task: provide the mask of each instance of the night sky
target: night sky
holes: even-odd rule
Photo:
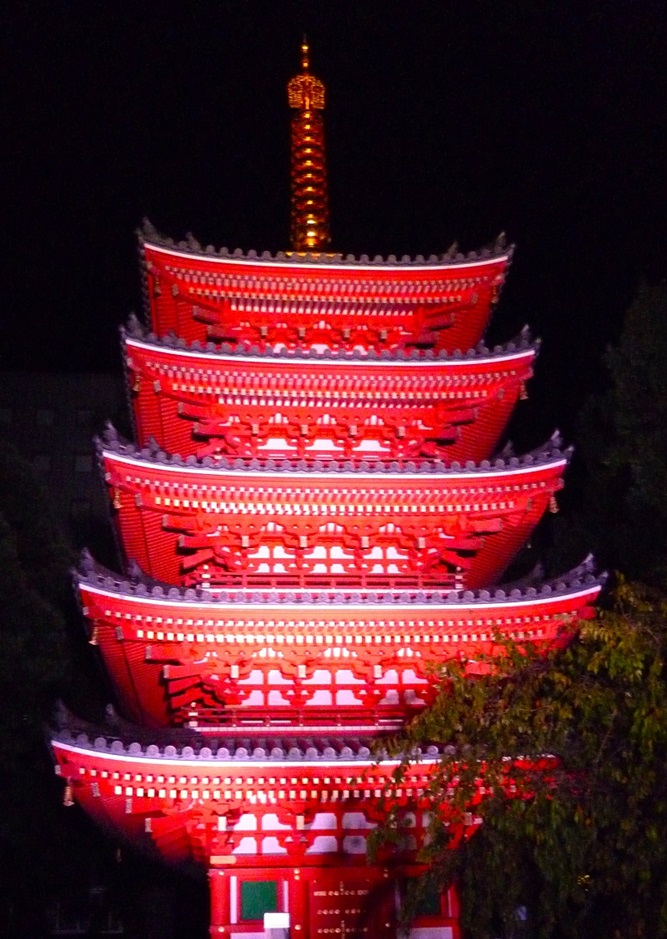
[[[504,230],[518,250],[490,333],[492,341],[507,340],[527,321],[544,341],[529,414],[537,432],[560,424],[568,433],[583,399],[600,382],[602,351],[618,335],[623,315],[641,277],[654,280],[667,275],[667,18],[663,3],[627,2],[384,0],[370,2],[251,2],[28,2],[2,11],[0,69],[6,90],[2,153],[4,263],[1,369],[102,370],[119,368],[117,327],[141,303],[134,230],[145,215],[165,234],[179,239],[191,230],[202,243],[271,251],[288,248],[289,193],[287,79],[298,70],[300,35],[309,33],[313,70],[327,85],[326,124],[333,248],[344,253],[442,253],[456,239],[464,250],[479,248]]]

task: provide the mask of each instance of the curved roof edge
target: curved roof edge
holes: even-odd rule
[[[355,256],[350,254],[319,252],[287,252],[279,251],[272,255],[268,250],[261,253],[251,249],[247,253],[238,248],[232,251],[226,248],[216,249],[212,244],[205,247],[190,233],[179,242],[161,235],[148,219],[144,218],[137,234],[141,244],[164,248],[187,255],[199,255],[211,259],[219,258],[256,263],[279,264],[304,264],[358,266],[372,266],[393,268],[447,266],[475,263],[506,258],[510,261],[514,251],[514,245],[508,244],[504,233],[500,234],[491,245],[465,254],[459,251],[456,241],[444,254],[425,257],[404,255],[399,259],[393,255],[385,257],[378,255],[371,259],[368,255]]]
[[[320,474],[367,474],[379,476],[393,474],[408,476],[476,473],[480,474],[527,469],[570,460],[574,447],[563,448],[560,435],[557,430],[548,441],[519,458],[506,451],[492,460],[444,463],[438,460],[407,461],[403,463],[397,461],[333,460],[245,459],[208,456],[200,459],[192,455],[184,458],[178,453],[170,454],[162,450],[154,440],[153,445],[140,448],[122,438],[111,422],[107,422],[103,437],[94,437],[98,455],[101,460],[105,452],[166,468],[186,468],[193,471],[227,471],[249,473],[286,473],[295,472],[315,475]]]
[[[316,605],[404,605],[421,604],[470,606],[493,603],[506,604],[526,603],[579,593],[582,589],[603,588],[607,578],[606,572],[597,573],[593,556],[589,555],[578,565],[562,575],[542,580],[539,572],[521,582],[490,589],[442,591],[434,590],[413,590],[405,593],[396,591],[316,591],[229,589],[214,594],[201,588],[185,588],[168,585],[147,576],[133,563],[129,575],[124,578],[95,561],[90,552],[84,549],[78,567],[71,571],[76,583],[87,585],[120,595],[195,604],[296,604],[305,606]]]
[[[111,758],[216,762],[220,763],[265,761],[286,762],[307,762],[311,761],[334,762],[373,761],[387,759],[394,761],[401,759],[376,750],[376,741],[381,732],[356,734],[337,727],[315,733],[284,729],[282,733],[271,733],[270,728],[262,728],[260,733],[240,728],[206,735],[187,728],[145,728],[130,723],[119,716],[111,705],[107,705],[107,718],[104,725],[78,718],[59,701],[53,721],[47,732],[50,740],[80,750],[107,755]],[[413,750],[415,759],[436,759],[445,748],[433,745]]]
[[[120,327],[122,341],[132,340],[160,349],[177,350],[190,354],[209,356],[230,356],[241,359],[260,356],[270,361],[276,359],[290,361],[313,360],[317,361],[370,362],[382,361],[406,363],[421,362],[440,362],[453,363],[491,358],[503,358],[520,352],[533,351],[536,355],[541,345],[541,340],[532,338],[529,327],[525,325],[515,338],[503,344],[499,344],[490,349],[481,342],[477,346],[466,351],[457,350],[450,352],[443,350],[436,352],[430,349],[404,349],[376,351],[372,348],[364,351],[327,349],[320,351],[306,346],[293,348],[282,347],[277,349],[269,345],[262,347],[247,342],[236,344],[193,341],[189,343],[184,339],[171,334],[160,337],[145,328],[135,314],[131,314],[125,327]]]

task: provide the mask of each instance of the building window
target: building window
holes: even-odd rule
[[[9,426],[12,422],[12,410],[9,408],[0,408],[0,425]]]
[[[268,912],[275,912],[278,908],[277,902],[278,896],[277,881],[246,881],[241,883],[241,920],[263,920],[264,914]]]
[[[83,455],[76,455],[75,460],[75,471],[78,473],[92,473],[92,456],[88,454]]]
[[[36,422],[38,426],[49,426],[53,424],[54,420],[54,413],[52,409],[38,409],[36,413]]]

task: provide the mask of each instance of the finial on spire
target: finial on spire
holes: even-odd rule
[[[306,73],[309,69],[309,46],[306,34],[304,33],[301,45],[302,59],[302,70]]]
[[[328,215],[328,205],[323,120],[318,111],[323,111],[325,104],[325,87],[321,81],[310,73],[310,48],[305,34],[301,44],[301,59],[302,71],[288,82],[288,100],[290,108],[294,109],[291,125],[291,236],[292,246],[295,251],[318,251],[326,249],[330,241]]]

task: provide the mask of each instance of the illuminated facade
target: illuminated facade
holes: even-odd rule
[[[169,862],[206,868],[211,886],[211,934],[254,939],[278,929],[296,939],[395,935],[400,880],[419,870],[414,856],[428,822],[427,803],[419,800],[439,751],[431,746],[415,760],[395,798],[408,812],[405,845],[369,864],[366,838],[387,811],[381,794],[397,763],[374,757],[373,745],[433,700],[430,665],[456,656],[474,676],[504,636],[545,649],[568,641],[601,587],[587,563],[558,580],[498,589],[497,582],[546,510],[553,509],[568,457],[556,438],[524,457],[491,456],[531,373],[537,348],[528,335],[490,351],[480,342],[511,257],[503,243],[468,257],[360,259],[325,253],[329,238],[322,122],[324,86],[311,75],[305,45],[302,72],[288,86],[293,115],[292,253],[259,257],[164,241],[147,225],[141,235],[147,326],[131,320],[122,342],[137,443],[123,442],[109,426],[97,451],[127,567],[120,577],[84,557],[76,579],[91,642],[98,645],[122,714],[102,730],[67,717],[52,743],[67,802],[77,801],[102,825]],[[415,921],[413,939],[459,936],[456,896],[450,889]],[[457,834],[475,828],[473,813]]]

